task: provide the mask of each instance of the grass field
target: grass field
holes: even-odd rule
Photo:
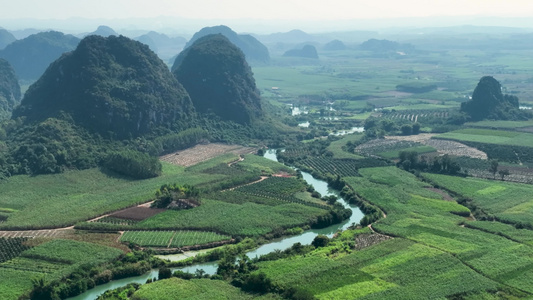
[[[20,256],[0,264],[0,298],[5,300],[18,299],[18,296],[32,288],[32,278],[38,278],[43,276],[47,280],[51,280],[58,279],[69,274],[75,269],[83,265],[90,266],[94,266],[117,258],[123,252],[117,249],[107,247],[94,244],[69,240],[53,240],[51,241],[22,252]]]

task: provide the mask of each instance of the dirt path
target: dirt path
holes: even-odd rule
[[[224,190],[221,192],[227,191],[231,191],[236,189],[242,187],[258,183],[267,179],[268,178],[270,177],[266,176],[260,176],[262,177],[258,180],[248,183],[234,187]]]
[[[240,162],[244,161],[244,157],[241,155],[239,155],[239,159],[232,162],[228,163],[228,167],[230,167],[239,162]]]

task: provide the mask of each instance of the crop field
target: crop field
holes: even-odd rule
[[[169,210],[139,223],[137,227],[147,229],[159,229],[214,231],[234,236],[255,236],[265,234],[270,232],[276,228],[286,228],[298,226],[308,223],[317,217],[328,213],[326,210],[296,203],[287,203],[275,206],[265,205],[252,202],[246,202],[242,204],[238,204],[208,199],[202,199],[202,205],[192,209],[179,211]]]
[[[468,221],[470,210],[448,198],[445,202],[444,195],[411,174],[394,167],[359,169],[360,177],[344,177],[345,181],[363,198],[382,209],[387,216],[372,224],[372,228],[382,234],[395,237],[344,255],[337,255],[334,249],[340,242],[317,250],[306,256],[275,261],[261,262],[258,272],[263,272],[278,285],[299,286],[310,291],[319,299],[343,298],[387,299],[404,298],[412,299],[445,298],[467,292],[474,298],[493,293],[503,284],[533,294],[533,250],[530,246],[532,232],[520,230],[506,224],[488,222]],[[463,178],[428,174],[429,178],[437,177],[439,185],[458,185],[471,193],[492,194],[502,190],[498,187],[482,186]],[[499,194],[500,203],[513,196]],[[512,191],[521,187],[528,189],[527,185],[514,184]]]
[[[174,248],[179,248],[185,246],[203,245],[215,242],[229,240],[232,238],[226,235],[221,235],[213,232],[191,231],[127,231],[121,236],[120,241],[123,242],[131,242],[143,247]]]
[[[244,200],[243,202],[250,202],[251,199],[257,199],[255,203],[263,203],[267,205],[271,205],[275,203],[281,204],[281,202],[288,203],[295,203],[323,209],[327,209],[329,208],[324,202],[318,201],[313,201],[307,197],[297,197],[296,194],[304,194],[306,187],[300,180],[293,177],[271,177],[261,181],[250,185],[246,185],[235,189],[237,193],[236,195],[245,195],[244,199],[249,196],[251,196],[248,201]],[[226,196],[222,195],[220,196],[224,197]]]
[[[418,134],[420,135],[404,136],[386,136],[385,139],[372,140],[356,147],[356,152],[365,153],[369,155],[382,152],[397,151],[412,147],[416,147],[423,145],[434,148],[438,153],[442,155],[446,154],[456,156],[462,156],[483,159],[487,159],[487,154],[477,149],[455,141],[437,139],[433,139],[434,134]]]
[[[147,207],[141,207],[137,206],[137,207],[128,208],[111,214],[110,213],[109,218],[113,218],[126,220],[137,221],[141,221],[164,211],[164,209],[151,208]]]
[[[425,177],[439,185],[462,196],[473,200],[474,204],[487,213],[507,222],[516,224],[523,223],[533,227],[533,221],[531,217],[533,214],[533,200],[531,196],[533,193],[533,187],[532,185],[473,178],[461,178],[449,176],[433,174],[424,174]]]
[[[0,224],[0,229],[21,230],[66,227],[81,221],[89,220],[101,215],[151,200],[159,187],[164,184],[188,184],[207,189],[214,188],[219,186],[227,188],[249,182],[257,179],[261,171],[261,160],[265,161],[272,172],[281,170],[290,171],[282,165],[260,157],[249,156],[249,161],[235,167],[227,167],[228,163],[238,160],[238,156],[229,152],[211,160],[200,163],[187,169],[167,163],[163,163],[163,174],[156,178],[141,180],[137,180],[106,174],[97,169],[93,169],[78,171],[70,171],[60,174],[37,176],[14,176],[5,181],[0,182],[0,210],[7,213],[8,217],[6,221]],[[158,211],[141,208],[131,208],[116,213],[111,216],[124,219],[141,220]],[[243,176],[235,176],[234,168],[237,173]],[[210,172],[214,168],[218,168],[216,172]]]
[[[245,147],[238,145],[215,144],[202,144],[183,150],[160,157],[161,160],[167,162],[186,167],[192,166],[219,156],[223,154],[231,153],[238,155],[251,153],[255,151],[255,148]]]
[[[517,229],[515,226],[495,221],[470,221],[465,223],[465,227],[466,226],[473,228],[503,236],[509,239],[530,245],[533,245],[533,231],[529,229]]]
[[[298,165],[305,170],[312,172],[318,172],[321,174],[328,174],[338,175],[342,177],[358,176],[358,169],[363,168],[371,167],[386,166],[388,163],[382,160],[371,158],[364,158],[355,160],[353,159],[341,159],[319,158],[310,158],[299,161]]]
[[[332,154],[333,152],[333,158],[338,159],[358,159],[363,158],[362,156],[351,153],[343,150],[343,146],[345,146],[347,142],[352,142],[352,143],[360,140],[363,136],[362,134],[350,134],[346,135],[342,138],[336,141],[331,142],[331,143],[327,148],[326,150],[331,152]]]
[[[415,152],[419,154],[425,154],[429,153],[436,152],[436,149],[432,147],[428,146],[413,146],[415,147],[410,147],[402,148],[398,150],[395,150],[378,153],[379,156],[390,159],[397,158],[400,156],[400,152],[405,151],[411,152]]]
[[[18,299],[18,296],[32,287],[31,279],[45,276],[46,280],[51,280],[58,279],[68,274],[81,265],[86,265],[90,266],[100,264],[116,258],[124,252],[120,250],[103,246],[88,243],[69,240],[62,240],[58,239],[40,245],[24,251],[17,257],[0,264],[0,299],[13,300]]]
[[[533,292],[528,282],[533,274],[533,268],[525,267],[533,263],[533,248],[492,233],[459,226],[465,220],[462,216],[467,216],[468,209],[455,203],[430,199],[439,199],[429,191],[423,191],[416,188],[416,178],[405,172],[401,179],[393,180],[386,178],[399,173],[381,168],[359,170],[363,178],[347,178],[348,183],[355,188],[358,193],[369,201],[377,205],[387,212],[387,218],[381,220],[374,225],[379,232],[400,236],[451,254],[489,279],[528,291]],[[428,174],[428,178],[438,180],[439,185],[444,186],[455,184],[467,191],[485,195],[502,190],[498,187],[483,186],[476,183],[476,179],[463,178]],[[528,185],[513,184],[513,190],[518,188],[517,195],[524,193],[519,188],[530,189]],[[500,194],[498,198],[501,206],[501,199],[513,199]],[[514,252],[511,259],[508,255]]]
[[[248,299],[268,300],[283,299],[276,294],[254,295],[248,294],[226,282],[221,280],[199,279],[186,280],[174,277],[166,280],[158,281],[148,285],[141,286],[140,289],[133,294],[132,299],[170,300],[185,299],[212,299],[214,294],[220,299],[250,300]]]
[[[29,239],[27,238],[0,238],[0,263],[1,263],[16,257],[26,250],[31,248],[23,243]]]
[[[268,175],[284,173],[285,174],[294,175],[297,173],[293,169],[286,166],[282,164],[265,158],[257,155],[251,154],[247,154],[249,155],[244,155],[244,159],[236,164],[241,168],[247,170],[261,170],[264,174]]]
[[[456,293],[481,291],[498,287],[497,283],[478,274],[450,255],[438,250],[403,239],[392,239],[347,255],[332,259],[319,254],[308,256],[304,258],[273,261],[259,263],[259,272],[263,272],[278,285],[285,286],[298,286],[309,291],[319,299],[353,299],[357,298],[372,299],[416,299],[443,298]],[[442,274],[446,274],[446,280],[434,275],[436,269]]]
[[[138,223],[138,221],[129,219],[125,219],[108,216],[105,217],[96,219],[97,220],[90,221],[92,222],[109,224],[127,226],[132,226]]]
[[[472,122],[465,123],[466,126],[473,127],[477,127],[495,129],[507,129],[524,130],[525,128],[529,128],[533,126],[533,120],[523,121],[514,121],[494,120],[488,120],[484,121]]]
[[[520,146],[529,147],[533,147],[533,134],[529,133],[512,131],[496,130],[472,128],[467,128],[441,134],[435,137],[441,139],[448,139],[460,141],[504,145]]]
[[[0,224],[0,229],[33,229],[63,227],[72,225],[77,222],[94,218],[103,214],[147,201],[152,198],[156,190],[163,184],[175,183],[192,185],[211,182],[223,179],[223,175],[184,173],[184,169],[170,164],[164,164],[163,175],[156,178],[141,180],[134,180],[117,176],[108,175],[97,169],[91,169],[79,171],[70,171],[60,174],[37,176],[33,177],[24,175],[10,177],[9,180],[0,182],[0,208],[7,208],[13,211],[5,222]]]

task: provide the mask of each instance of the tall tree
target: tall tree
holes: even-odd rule
[[[489,170],[493,175],[494,180],[495,179],[495,175],[498,171],[498,168],[499,164],[497,160],[493,159],[490,161],[490,165]]]

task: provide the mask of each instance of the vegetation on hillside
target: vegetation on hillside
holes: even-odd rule
[[[222,35],[218,34],[205,36],[199,39],[192,45],[182,52],[176,59],[176,65],[173,72],[176,77],[183,85],[190,95],[193,103],[198,112],[205,114],[212,113],[226,120],[242,124],[249,124],[254,120],[260,118],[263,114],[259,95],[252,72],[245,59],[243,52]]]
[[[58,117],[63,113],[71,117],[75,123],[106,138],[129,138],[147,134],[160,127],[172,129],[182,129],[193,120],[192,116],[194,109],[186,92],[171,74],[164,63],[145,45],[121,36],[111,36],[107,38],[96,36],[89,36],[81,41],[76,50],[63,56],[52,64],[41,78],[30,87],[20,105],[14,112],[13,117],[26,117],[26,122],[39,122],[50,117]]]
[[[15,106],[19,104],[21,96],[20,88],[17,77],[14,71],[9,62],[3,59],[0,59],[0,121],[9,118]]]

